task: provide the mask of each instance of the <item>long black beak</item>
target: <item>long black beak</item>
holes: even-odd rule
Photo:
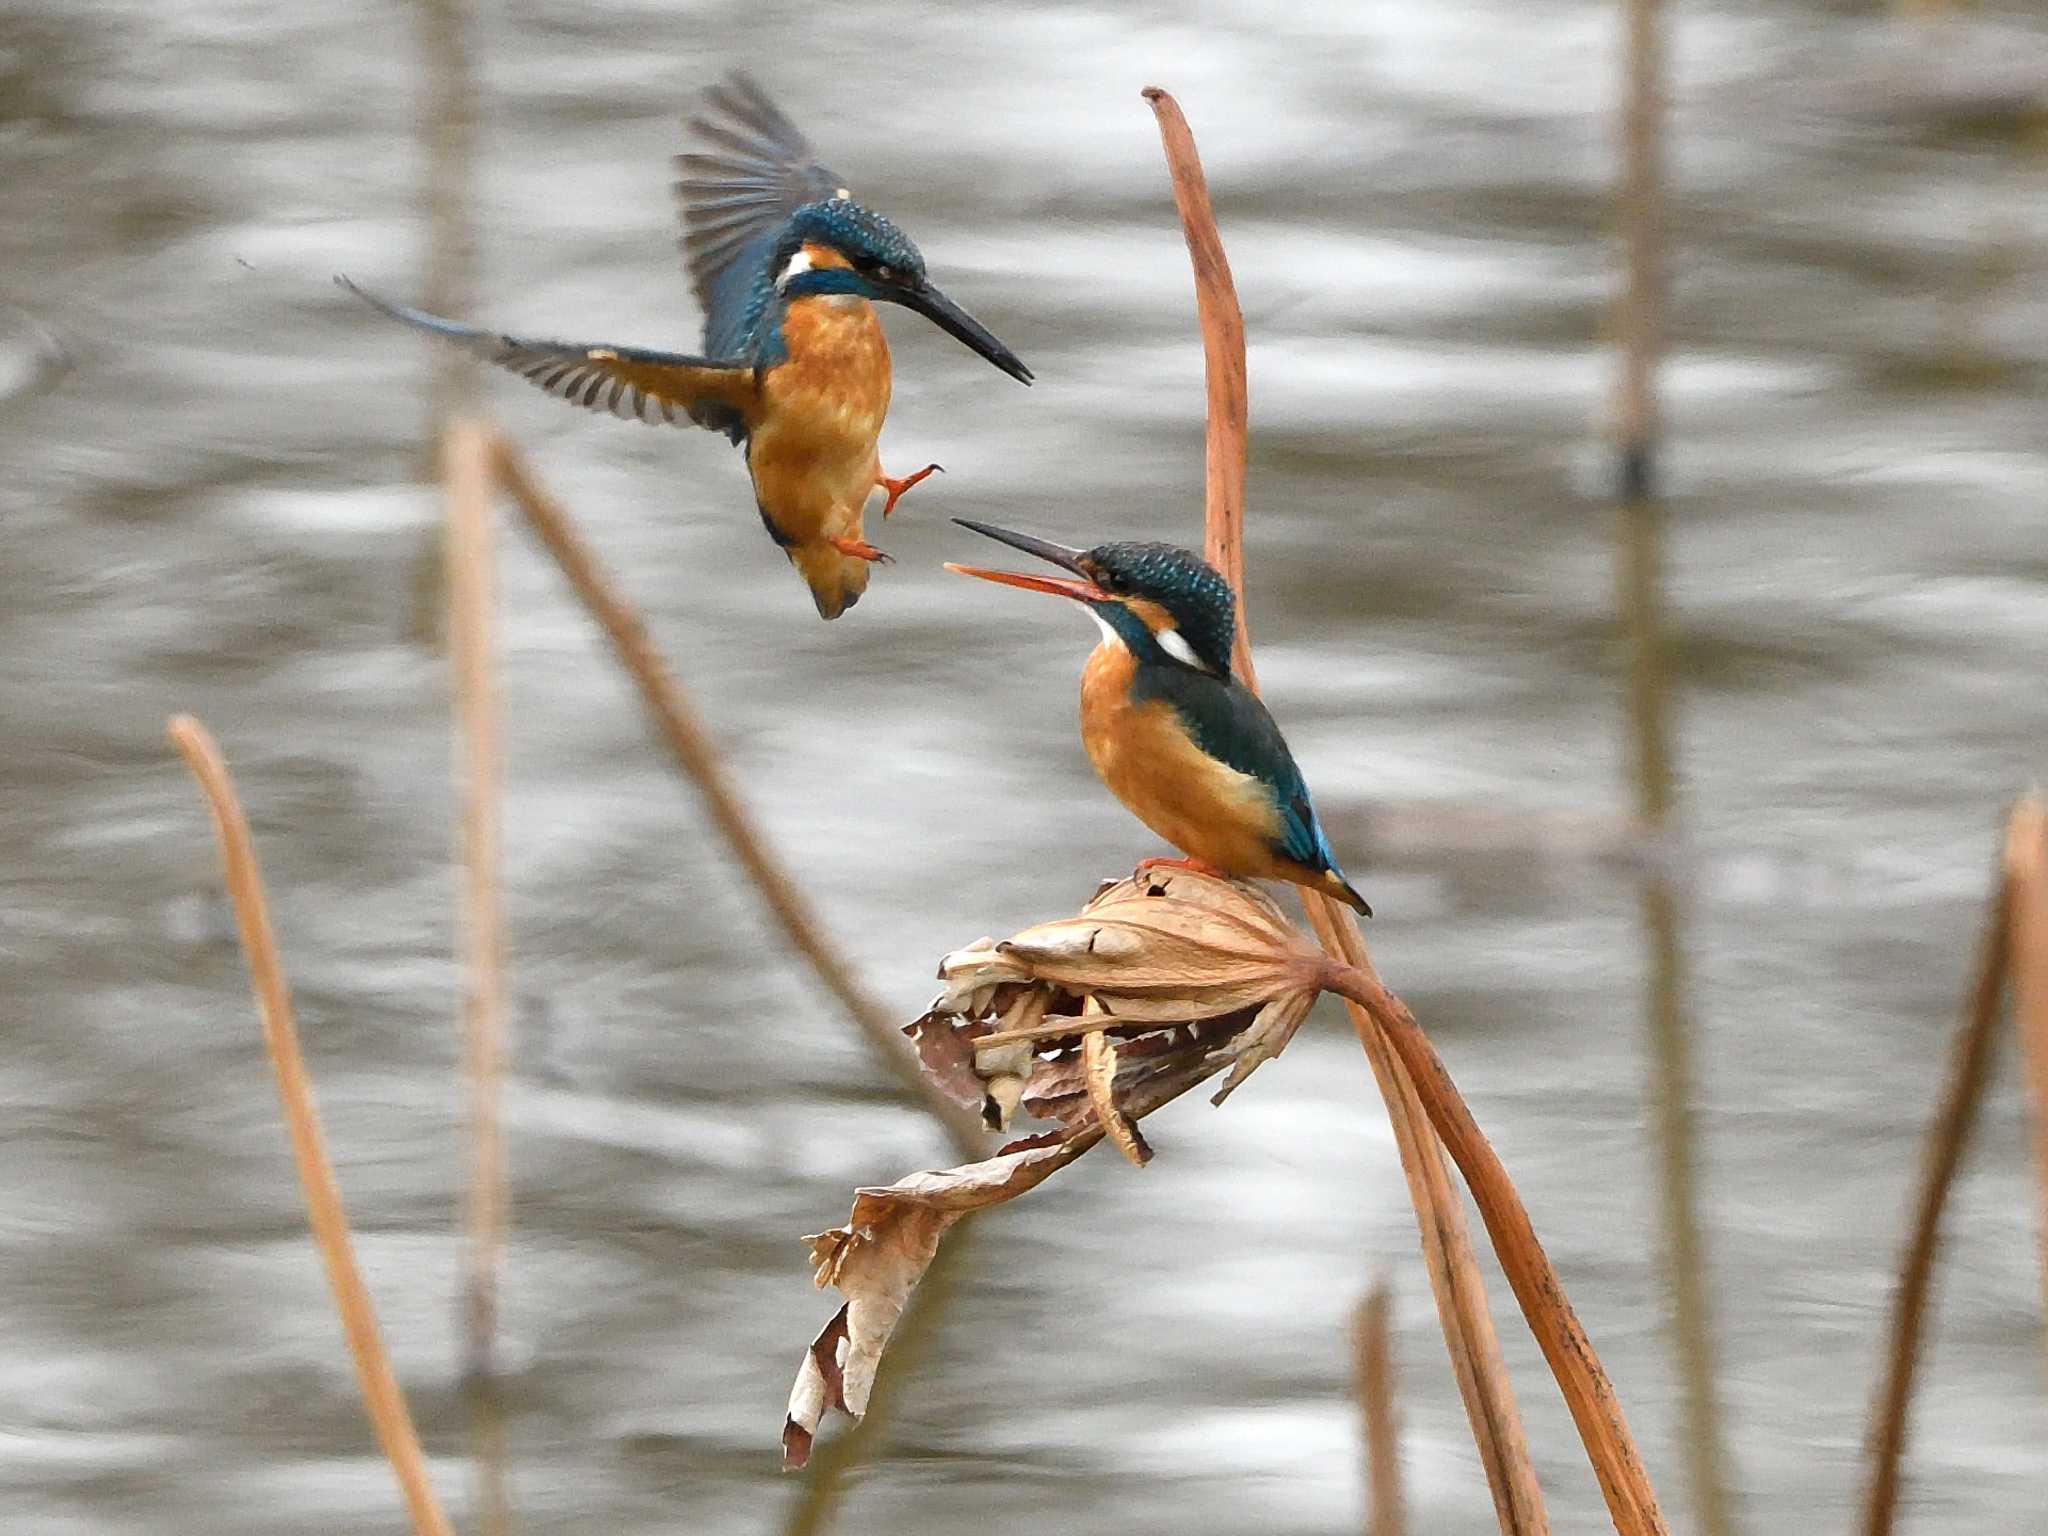
[[[1029,386],[1033,379],[1032,371],[1006,346],[988,330],[934,287],[927,284],[917,287],[878,284],[877,296],[898,303],[923,315],[1014,379]]]
[[[1084,552],[1025,534],[965,519],[953,519],[959,525],[1068,570],[1081,579],[1077,581],[1020,573],[998,571],[949,563],[946,569],[997,583],[1069,597],[1085,602],[1105,601],[1110,596],[1097,585],[1085,562]]]

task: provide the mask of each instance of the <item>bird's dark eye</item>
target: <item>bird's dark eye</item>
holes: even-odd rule
[[[896,275],[894,269],[887,264],[878,264],[873,269],[873,275],[878,279],[885,282],[893,281]]]

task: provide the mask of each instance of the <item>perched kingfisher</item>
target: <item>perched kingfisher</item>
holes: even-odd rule
[[[456,343],[572,403],[651,423],[689,421],[724,433],[744,448],[762,522],[809,586],[821,617],[835,619],[865,591],[870,563],[887,558],[863,537],[864,509],[873,489],[886,491],[885,518],[903,493],[940,467],[934,464],[899,480],[883,473],[876,447],[891,396],[890,352],[873,301],[897,303],[925,316],[1021,383],[1034,375],[1003,343],[933,286],[916,246],[888,220],[853,201],[838,176],[819,164],[808,141],[750,78],[736,72],[708,93],[706,110],[689,123],[702,151],[676,157],[685,264],[705,318],[703,355],[535,340],[489,332],[384,301],[340,276],[336,281],[394,318]]]
[[[1079,718],[1085,750],[1104,784],[1150,829],[1189,856],[1189,862],[1230,876],[1284,880],[1330,895],[1368,916],[1372,910],[1338,867],[1291,752],[1264,703],[1232,674],[1236,594],[1215,568],[1185,549],[1163,543],[1111,542],[1082,551],[982,523],[956,519],[962,526],[1063,567],[1078,580],[948,564],[960,574],[1077,600],[1096,619],[1103,637],[1083,669]]]

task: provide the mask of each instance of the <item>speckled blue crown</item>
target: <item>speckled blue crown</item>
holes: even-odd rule
[[[1148,598],[1165,608],[1191,646],[1227,672],[1234,644],[1235,593],[1223,576],[1203,559],[1183,547],[1157,542],[1112,542],[1089,549],[1087,557],[1108,579],[1104,584],[1127,595]]]
[[[806,242],[821,243],[841,252],[859,265],[865,262],[882,265],[922,277],[925,271],[924,260],[914,244],[888,219],[850,200],[838,197],[804,205],[791,215],[787,240],[792,249]]]

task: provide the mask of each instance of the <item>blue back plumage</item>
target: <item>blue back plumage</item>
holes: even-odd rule
[[[1170,704],[1197,746],[1207,755],[1258,780],[1266,789],[1280,820],[1276,851],[1313,869],[1335,869],[1335,859],[1313,807],[1307,785],[1280,730],[1261,700],[1237,681],[1180,665],[1161,654],[1158,659],[1141,663],[1132,682],[1132,700],[1139,705],[1157,699]]]

